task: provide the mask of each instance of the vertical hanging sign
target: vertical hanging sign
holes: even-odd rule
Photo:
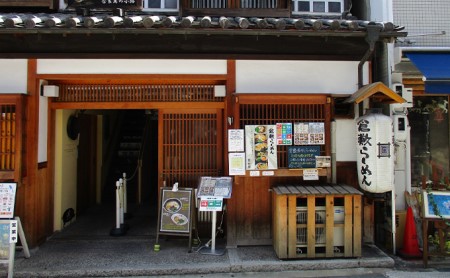
[[[360,187],[366,191],[374,193],[383,193],[392,190],[393,186],[394,172],[394,158],[392,145],[393,139],[392,122],[391,118],[385,115],[377,113],[370,113],[361,117],[356,120],[357,138],[357,159],[358,179]]]

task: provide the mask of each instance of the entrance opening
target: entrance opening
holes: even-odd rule
[[[77,110],[75,113],[78,136],[77,141],[72,141],[77,144],[76,171],[76,221],[61,232],[58,236],[70,235],[71,237],[99,235],[109,236],[109,231],[116,225],[116,182],[125,175],[127,182],[127,215],[131,235],[156,235],[158,187],[158,110],[149,110],[135,109],[133,110]],[[71,198],[68,193],[63,193],[62,198]],[[71,119],[73,125],[73,115]]]
[[[201,176],[219,176],[223,174],[223,108],[224,98],[214,94],[217,81],[203,81],[198,84],[159,84],[102,84],[81,84],[85,81],[72,81],[58,83],[61,92],[58,98],[53,99],[53,106],[56,111],[55,125],[56,129],[55,138],[58,144],[55,149],[57,157],[55,165],[55,212],[56,230],[60,220],[58,214],[72,207],[76,212],[76,221],[69,226],[78,225],[86,217],[91,218],[91,225],[78,229],[85,234],[98,226],[101,230],[95,234],[107,235],[116,223],[116,182],[126,174],[127,182],[127,214],[134,217],[128,222],[130,228],[127,234],[139,235],[156,234],[159,188],[163,186],[171,187],[177,181],[180,187],[196,188]],[[66,130],[65,122],[73,114],[77,119],[75,124],[72,116],[71,125],[79,128],[70,132],[71,136],[61,136]],[[136,232],[135,224],[140,227],[148,225],[142,233]],[[69,163],[65,163],[64,155],[68,157]],[[82,106],[95,107],[85,110]],[[186,107],[181,103],[189,103]]]

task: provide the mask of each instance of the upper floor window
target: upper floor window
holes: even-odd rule
[[[292,0],[292,10],[294,14],[305,13],[332,13],[339,14],[343,12],[344,7],[344,0],[321,0],[323,1],[315,0]]]
[[[144,10],[153,11],[178,11],[179,7],[178,5],[179,1],[177,0],[144,0],[144,4],[143,8]]]

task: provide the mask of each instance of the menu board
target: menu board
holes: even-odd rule
[[[292,169],[311,168],[316,168],[316,156],[320,156],[320,146],[289,146],[288,149],[288,168]]]
[[[325,145],[325,127],[323,122],[310,122],[306,123],[294,123],[294,145]]]
[[[173,191],[172,188],[162,188],[161,191],[160,224],[160,232],[183,233],[189,234],[191,230],[191,220],[193,193],[192,189],[188,188],[180,189],[180,187],[177,191]]]
[[[201,177],[201,178],[198,190],[198,197],[206,197],[204,196],[212,197],[231,198],[232,188],[232,177]]]
[[[0,219],[6,219],[13,218],[14,216],[15,199],[17,183],[0,183]]]

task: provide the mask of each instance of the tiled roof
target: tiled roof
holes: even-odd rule
[[[138,14],[119,15],[99,13],[82,16],[67,13],[41,14],[36,13],[30,14],[9,13],[0,15],[0,57],[45,57],[118,57],[169,58],[178,57],[197,58],[270,59],[359,60],[366,54],[369,42],[391,42],[398,37],[406,37],[406,31],[390,22],[372,22],[360,20],[296,18],[242,17],[202,17]]]
[[[272,30],[289,32],[302,31],[330,31],[338,33],[363,32],[366,30],[368,25],[375,25],[380,26],[382,32],[387,32],[393,34],[403,30],[401,26],[396,26],[390,22],[372,22],[360,20],[321,19],[299,18],[265,18],[243,17],[210,17],[206,16],[198,17],[188,16],[184,17],[155,15],[139,15],[119,16],[104,14],[83,17],[72,14],[54,13],[56,14],[0,14],[0,30],[19,29],[29,30],[44,29],[63,29],[70,30],[81,29],[91,30],[128,29],[165,29],[218,30],[230,29],[231,30],[263,30],[268,31]]]

